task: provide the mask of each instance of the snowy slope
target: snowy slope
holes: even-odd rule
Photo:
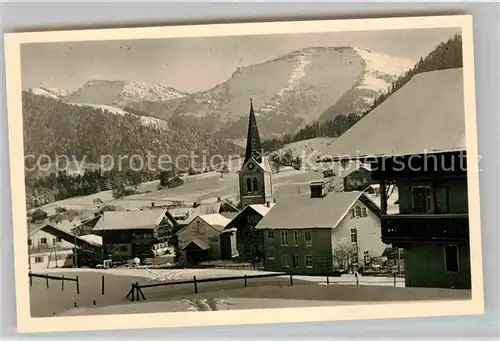
[[[38,87],[40,88],[32,88],[31,90],[34,94],[42,96],[44,96],[56,99],[60,99],[68,95],[69,93],[68,91],[60,89],[54,88]]]
[[[119,81],[97,80],[90,80],[84,84],[81,88],[70,94],[64,100],[74,103],[91,103],[124,107],[133,103],[143,101],[158,102],[172,100],[181,98],[187,95],[187,94],[176,89],[162,85],[133,81]]]
[[[337,115],[351,112],[358,113],[362,113],[371,107],[375,99],[380,93],[387,92],[392,83],[400,76],[415,65],[411,60],[377,53],[364,49],[353,47],[354,52],[361,58],[363,67],[363,72],[359,77],[353,87],[342,95],[338,100],[323,113],[319,119],[320,123],[334,119]]]
[[[161,120],[153,117],[145,116],[139,116],[128,112],[120,108],[107,105],[103,105],[83,103],[69,103],[67,104],[82,106],[89,106],[95,108],[101,109],[101,110],[109,112],[111,114],[123,116],[127,115],[131,115],[140,119],[142,124],[145,126],[149,126],[161,130],[165,130],[169,129],[169,125],[167,121]]]
[[[394,81],[401,75],[414,66],[414,64],[411,60],[402,58],[394,57],[372,52],[368,50],[357,48],[354,49],[366,63],[366,70],[361,84],[356,88],[361,89],[365,89],[372,90],[377,92],[386,91],[393,81]]]

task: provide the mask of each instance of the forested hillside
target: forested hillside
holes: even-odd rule
[[[456,35],[447,41],[440,44],[430,53],[425,58],[421,58],[417,64],[393,83],[386,93],[381,94],[374,102],[370,110],[366,111],[363,115],[358,115],[350,113],[336,117],[334,121],[328,121],[322,124],[314,123],[301,129],[293,135],[287,135],[282,138],[268,140],[263,143],[266,149],[273,150],[280,148],[284,145],[289,143],[319,137],[337,137],[343,133],[361,118],[379,105],[392,94],[409,82],[414,75],[424,72],[456,68],[462,67],[462,39],[460,35]]]
[[[108,155],[114,158],[116,168],[120,156],[127,157],[120,164],[123,170],[119,175],[107,176],[92,184],[87,184],[90,173],[85,178],[63,174],[59,180],[54,178],[54,174],[49,180],[40,171],[26,172],[27,194],[35,197],[42,195],[41,201],[60,199],[76,195],[93,193],[101,189],[110,189],[112,178],[121,178],[125,184],[133,184],[141,180],[151,180],[155,178],[159,170],[153,173],[144,169],[139,175],[127,172],[130,158],[134,155],[140,156],[144,163],[144,168],[148,167],[147,158],[150,154],[151,166],[156,167],[159,157],[164,155],[162,160],[173,160],[180,155],[189,155],[193,152],[199,156],[222,155],[225,159],[231,155],[242,153],[242,149],[227,141],[217,139],[208,134],[199,133],[188,127],[175,122],[168,122],[165,128],[143,125],[139,117],[132,115],[117,115],[95,107],[68,104],[56,99],[36,95],[30,92],[23,92],[24,153],[31,156],[26,159],[26,166],[33,169],[37,160],[44,166],[49,160],[56,162],[56,155],[65,155],[71,159],[101,165],[101,157]],[[191,165],[189,158],[181,158],[177,167],[187,168]],[[46,155],[45,159],[40,159],[40,155]]]

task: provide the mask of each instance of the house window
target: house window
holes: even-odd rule
[[[360,217],[361,215],[361,208],[360,206],[356,206],[355,208],[356,212],[356,217]]]
[[[281,245],[284,246],[288,246],[288,231],[281,231]]]
[[[451,272],[458,272],[459,270],[459,257],[458,246],[454,245],[446,245],[448,246],[444,246],[445,268],[446,271]]]
[[[247,178],[246,181],[247,192],[249,193],[253,192],[252,191],[251,179],[249,178]]]
[[[367,208],[362,208],[361,215],[363,217],[367,217]]]
[[[119,252],[126,252],[128,251],[128,247],[126,246],[120,246],[119,248]]]
[[[351,212],[351,216],[349,217],[354,218],[355,218],[355,209],[353,208],[349,211]]]
[[[412,187],[412,208],[413,212],[420,213],[424,213],[432,211],[432,201],[430,188],[425,186],[419,187]]]
[[[294,245],[297,246],[299,245],[299,231],[295,230],[293,231]]]
[[[305,246],[309,246],[308,247],[312,246],[312,232],[309,230],[308,230],[304,231]]]
[[[436,189],[436,205],[437,213],[449,213],[449,205],[448,192],[448,188],[446,187],[439,187],[437,188]]]
[[[254,192],[258,192],[258,182],[256,177],[254,177],[253,180],[253,190]]]
[[[42,256],[38,256],[34,258],[35,262],[36,263],[40,263],[44,261],[44,257]]]
[[[299,266],[299,256],[298,254],[294,254],[293,257],[293,266],[294,268],[298,268]]]
[[[275,250],[273,246],[269,246],[267,249],[268,259],[274,259],[275,257]]]
[[[281,257],[281,266],[284,267],[289,267],[289,259],[288,254],[282,254]]]
[[[259,237],[259,231],[254,231],[253,235],[255,236],[253,237]]]
[[[245,237],[249,237],[250,234],[249,231],[245,230],[244,232],[243,230],[243,236]]]
[[[267,238],[270,239],[274,239],[274,230],[268,230],[267,233]]]
[[[312,255],[306,255],[305,258],[305,267],[308,268],[312,268],[313,266],[313,259]]]
[[[351,243],[353,244],[357,244],[357,230],[356,228],[352,228],[351,231]]]
[[[29,237],[28,241],[28,245],[31,246],[32,245],[32,241]]]
[[[41,244],[47,244],[47,238],[41,238],[40,241]]]

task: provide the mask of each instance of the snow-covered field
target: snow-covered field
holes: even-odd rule
[[[111,191],[105,191],[87,196],[77,197],[62,200],[44,205],[40,208],[54,213],[56,207],[72,208],[85,213],[91,212],[100,205],[93,202],[98,198],[107,204],[114,205],[121,209],[137,209],[149,205],[151,201],[167,201],[179,200],[189,202],[214,202],[219,197],[226,199],[235,200],[239,190],[238,183],[237,166],[232,171],[221,178],[220,173],[210,172],[185,177],[185,184],[171,189],[158,190],[159,181],[153,181],[140,184],[137,190],[142,193],[129,196],[119,199],[113,199]],[[309,190],[309,183],[322,177],[322,173],[298,171],[288,167],[273,175],[274,197],[292,194],[299,192],[303,193]]]

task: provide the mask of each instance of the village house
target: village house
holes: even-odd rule
[[[359,167],[343,177],[343,183],[344,191],[363,191],[367,189],[372,183],[370,170],[369,170],[364,166],[359,166]]]
[[[173,225],[167,216],[167,210],[163,209],[161,210],[150,210],[116,211],[104,212],[101,216],[93,231],[102,237],[104,252],[109,255],[113,261],[126,261],[137,257],[140,259],[149,258],[162,255],[170,249],[168,241],[173,232]]]
[[[463,102],[463,70],[459,68],[423,73],[415,76],[403,87],[382,103],[333,143],[325,153],[329,162],[348,158],[370,162],[372,166],[372,180],[380,183],[382,241],[392,247],[404,249],[405,283],[409,287],[471,288],[468,205],[465,135],[465,116]],[[388,211],[388,194],[394,185],[398,190],[398,213]]]
[[[188,264],[197,264],[203,262],[217,260],[221,260],[221,242],[220,237],[222,232],[231,220],[219,213],[214,214],[200,215],[196,217],[186,226],[176,233],[178,243],[177,248],[183,253],[184,259]]]
[[[84,265],[75,258],[83,252],[99,252],[103,242],[95,235],[77,236],[72,232],[83,223],[77,220],[71,221],[66,220],[58,223],[49,223],[45,222],[37,224],[28,221],[29,227],[28,241],[29,265],[30,270],[37,271],[49,268],[54,268],[78,266],[77,264]]]
[[[284,197],[260,220],[255,229],[262,233],[265,258],[264,262],[266,271],[285,271],[297,274],[312,275],[327,275],[337,271],[358,270],[369,256],[380,256],[385,248],[380,238],[380,210],[364,193],[356,191],[348,192],[328,192],[328,181],[321,180],[312,182],[310,186],[310,193]]]
[[[259,222],[271,209],[276,204],[268,202],[267,204],[255,204],[246,206],[237,216],[232,219],[226,227],[225,233],[232,233],[234,239],[231,243],[236,243],[237,253],[236,257],[235,252],[223,254],[225,260],[231,259],[243,262],[262,263],[264,254],[263,249],[262,233],[255,228]],[[225,249],[230,248],[226,244],[232,240],[226,241]]]
[[[167,207],[167,215],[174,225],[174,233],[185,227],[194,219],[198,216],[219,213],[231,217],[240,211],[236,207],[231,204],[221,200],[217,201],[218,202],[202,203],[194,202],[190,204],[180,204],[174,207]],[[152,203],[153,208],[159,206],[156,204]]]

